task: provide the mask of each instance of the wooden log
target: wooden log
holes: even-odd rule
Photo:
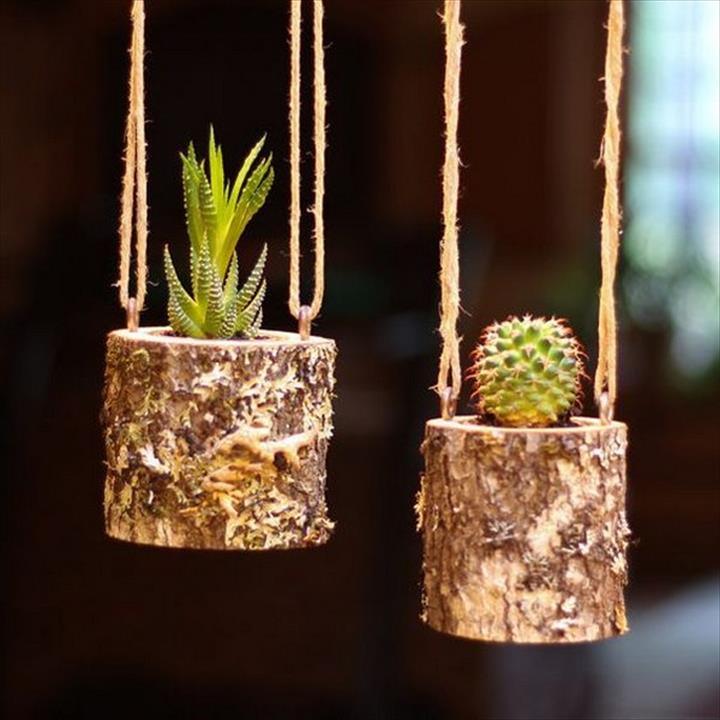
[[[424,562],[423,621],[438,631],[478,640],[524,643],[552,643],[592,641],[619,635],[627,631],[623,589],[627,581],[626,549],[629,532],[625,515],[627,426],[617,421],[605,426],[595,419],[576,418],[572,427],[537,429],[513,429],[479,425],[474,417],[458,417],[452,420],[433,419],[427,423],[423,451],[426,462],[416,509],[423,536]]]
[[[106,531],[113,538],[152,545],[212,549],[261,549],[305,547],[324,543],[332,531],[325,500],[325,458],[332,430],[335,342],[314,336],[302,342],[296,334],[265,331],[256,340],[197,340],[173,336],[168,328],[142,328],[134,333],[123,329],[108,334],[103,419],[107,461],[104,504]]]

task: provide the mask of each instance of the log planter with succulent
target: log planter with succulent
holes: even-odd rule
[[[260,158],[264,138],[250,151],[232,184],[225,181],[222,152],[211,131],[208,152],[209,173],[191,145],[181,158],[183,195],[190,246],[189,293],[178,278],[169,250],[165,248],[169,327],[150,327],[115,331],[108,335],[103,417],[107,462],[104,503],[106,531],[113,538],[152,545],[208,549],[261,549],[306,547],[326,542],[332,529],[325,502],[325,459],[332,426],[335,345],[333,340],[262,329],[262,306],[266,286],[263,276],[267,250],[265,246],[245,283],[241,283],[236,246],[249,221],[263,205],[274,180],[271,157]]]
[[[423,534],[424,564],[423,619],[436,630],[478,640],[528,643],[593,641],[622,634],[627,630],[623,592],[627,577],[626,554],[628,531],[625,516],[625,458],[628,431],[624,424],[570,416],[577,403],[583,371],[583,354],[570,329],[559,320],[525,317],[498,322],[486,329],[475,352],[470,375],[475,384],[478,415],[429,420],[423,446],[425,469],[417,504],[418,522]]]

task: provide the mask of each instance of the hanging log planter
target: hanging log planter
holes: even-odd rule
[[[323,185],[325,138],[325,91],[321,0],[314,3],[316,145],[315,220],[315,289],[311,306],[300,306],[299,259],[299,113],[300,3],[290,2],[292,20],[291,157],[292,193],[290,259],[290,311],[298,320],[298,334],[262,329],[266,247],[242,284],[236,245],[249,220],[261,208],[274,181],[271,156],[261,157],[264,137],[251,149],[232,183],[225,173],[222,152],[211,125],[207,159],[199,157],[192,142],[181,156],[183,198],[190,249],[190,283],[185,286],[178,275],[170,248],[164,253],[170,327],[138,328],[145,293],[147,224],[143,87],[144,2],[134,0],[129,102],[120,234],[120,303],[127,311],[127,329],[110,333],[107,342],[104,400],[102,416],[107,461],[104,501],[106,533],[113,538],[143,544],[183,548],[257,550],[311,547],[326,542],[333,528],[325,502],[325,461],[332,430],[332,405],[336,349],[334,341],[310,335],[310,325],[321,309],[324,283]],[[136,232],[136,297],[129,296],[133,213]]]
[[[628,429],[619,421],[604,426],[597,419],[575,418],[571,427],[519,429],[480,425],[475,417],[457,417],[452,420],[434,419],[427,422],[423,451],[426,468],[418,498],[418,523],[423,532],[424,568],[423,620],[435,630],[478,640],[527,643],[591,641],[623,634],[627,628],[622,590],[627,580],[626,551],[628,532],[625,516],[625,457]]]
[[[624,634],[628,629],[624,599],[629,531],[625,514],[627,426],[612,420],[616,394],[616,350],[613,290],[619,233],[619,214],[617,184],[619,134],[617,108],[621,72],[622,2],[611,0],[606,78],[608,114],[603,157],[607,171],[602,230],[602,282],[599,321],[599,360],[595,380],[595,398],[601,418],[570,417],[579,404],[585,354],[567,324],[555,318],[513,317],[487,327],[474,353],[469,377],[474,381],[478,410],[477,416],[454,416],[462,383],[457,328],[459,305],[457,210],[459,159],[457,147],[460,59],[463,40],[459,1],[446,0],[444,17],[446,44],[445,106],[446,136],[443,196],[444,233],[441,244],[441,354],[437,388],[441,401],[441,417],[427,422],[422,450],[426,464],[415,506],[423,547],[422,619],[434,630],[475,640],[521,643],[560,643],[594,641]]]
[[[325,543],[332,529],[325,501],[325,459],[332,428],[335,342],[315,337],[302,341],[295,334],[265,331],[257,340],[205,341],[175,337],[164,328],[148,328],[133,332],[119,329],[108,336],[103,416],[107,457],[105,492],[106,533],[117,539],[163,546],[212,549],[263,549],[305,547]]]

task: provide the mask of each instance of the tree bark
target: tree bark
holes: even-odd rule
[[[260,549],[304,547],[325,543],[333,529],[325,503],[325,459],[332,428],[332,398],[336,349],[333,340],[312,337],[302,342],[296,334],[265,331],[255,340],[205,341],[174,337],[167,328],[142,328],[136,332],[121,330],[108,334],[103,419],[107,461],[104,504],[106,531],[113,538],[152,545],[212,549]]]
[[[538,429],[512,429],[479,425],[473,417],[459,417],[449,421],[434,418],[427,423],[423,450],[426,468],[417,502],[418,525],[423,535],[424,559],[423,620],[436,630],[478,640],[525,643],[551,643],[592,641],[619,635],[628,631],[622,587],[627,583],[626,549],[629,532],[625,516],[625,459],[628,429],[619,421],[605,426],[595,419],[577,418],[573,427]]]

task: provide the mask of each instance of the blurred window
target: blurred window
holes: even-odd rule
[[[632,2],[628,135],[629,145],[625,207],[627,221],[624,240],[626,267],[624,289],[633,321],[647,328],[670,332],[672,370],[687,380],[702,379],[718,367],[720,350],[720,2],[716,0],[665,0]]]

